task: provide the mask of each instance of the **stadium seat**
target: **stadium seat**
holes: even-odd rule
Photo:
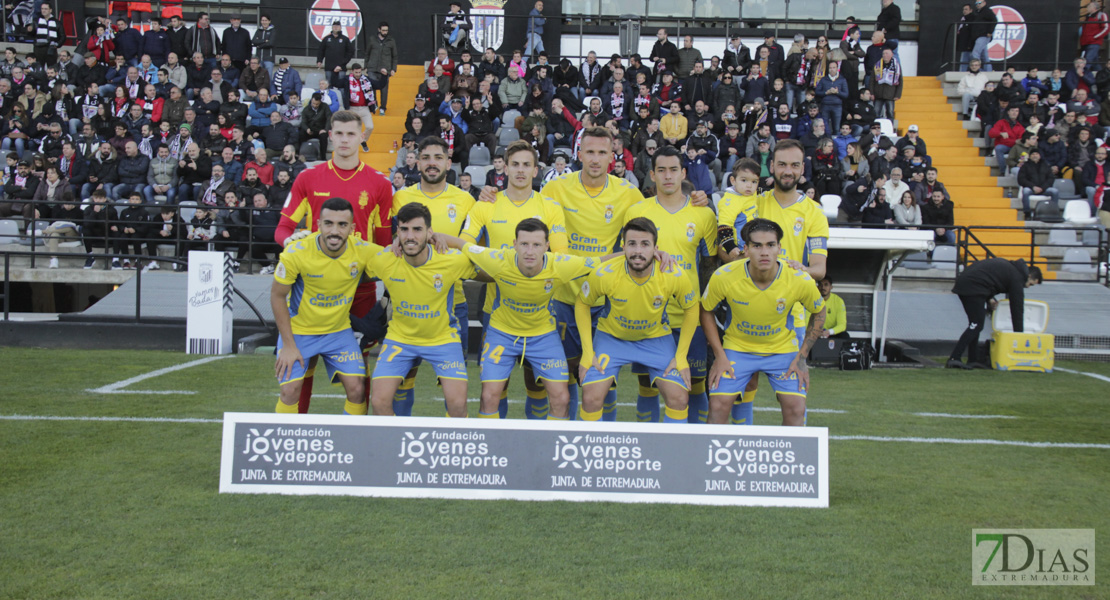
[[[1081,197],[1076,191],[1075,185],[1073,180],[1060,178],[1061,179],[1056,179],[1053,185],[1057,190],[1059,194],[1059,199],[1062,201],[1079,198]]]
[[[573,162],[573,154],[571,149],[566,147],[560,147],[553,150],[552,157],[552,162],[554,162],[554,157],[558,155],[562,155],[567,159],[568,164]]]
[[[502,127],[498,137],[498,146],[507,146],[511,143],[520,139],[519,131],[512,127]]]
[[[1081,231],[1081,245],[1086,246],[1097,246],[1100,241],[1100,230],[1092,228],[1090,229],[1085,229]]]
[[[317,92],[315,88],[304,86],[301,91],[300,97],[303,105],[307,106],[307,103],[311,100],[311,96]]]
[[[888,119],[877,119],[874,121],[880,125],[880,131],[883,136],[890,137],[898,137],[894,129],[892,121]]]
[[[306,141],[300,145],[300,153],[306,162],[317,161],[321,155],[319,140],[311,139]]]
[[[479,187],[483,186],[488,172],[493,168],[492,165],[471,165],[465,168],[465,173],[470,174],[472,179],[472,185]]]
[[[1054,229],[1049,232],[1048,243],[1051,246],[1074,246],[1078,244],[1075,231],[1067,229]]]
[[[932,261],[934,268],[954,268],[958,258],[957,247],[948,245],[935,246],[932,257]]]
[[[504,129],[507,124],[507,127],[512,128],[514,123],[515,123],[515,119],[523,115],[517,110],[515,109],[511,109],[504,112],[501,117],[501,121]]]
[[[469,160],[468,165],[473,166],[477,166],[492,165],[489,148],[479,144],[471,148],[469,152]]]
[[[1056,202],[1050,200],[1037,203],[1034,212],[1034,220],[1049,223],[1059,223],[1064,221],[1059,208]]]
[[[1096,273],[1096,267],[1092,265],[1090,257],[1088,253],[1085,249],[1075,248],[1070,248],[1065,253],[1063,260],[1062,270],[1067,272],[1080,273]]]
[[[50,225],[50,221],[35,221],[33,224],[28,226],[26,232],[26,236],[18,242],[22,245],[28,246],[32,246],[31,232],[33,228],[35,233],[34,246],[45,246],[44,230]]]
[[[590,96],[583,99],[582,103],[586,108],[586,112],[588,112],[590,105],[592,100],[596,98],[600,101],[600,97],[596,96]],[[594,125],[600,125],[599,123]]]
[[[820,201],[823,211],[829,221],[835,221],[837,218],[839,210],[842,200],[841,196],[832,194],[826,194],[821,196]]]
[[[195,215],[197,203],[194,201],[186,201],[179,203],[179,215],[183,222],[188,223]]]
[[[19,237],[19,224],[14,220],[7,219],[3,220],[0,220],[0,244],[9,244],[18,243]]]
[[[928,254],[925,252],[916,252],[907,256],[905,260],[902,262],[902,266],[907,269],[914,270],[926,270],[931,268],[929,261]]]
[[[1064,206],[1063,216],[1064,220],[1070,223],[1085,225],[1097,223],[1098,219],[1090,214],[1090,205],[1084,200],[1068,200]]]

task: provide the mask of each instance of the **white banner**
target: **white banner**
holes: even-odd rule
[[[207,251],[190,251],[188,261],[187,306],[187,338],[186,353],[191,354],[228,354],[232,352],[233,303],[231,256],[223,252]]]

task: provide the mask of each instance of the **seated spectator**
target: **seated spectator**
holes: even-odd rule
[[[839,211],[843,212],[848,222],[859,223],[862,219],[864,209],[875,201],[881,191],[885,195],[884,186],[887,181],[886,173],[873,174],[873,179],[869,180],[865,177],[861,177],[850,183],[844,188],[844,193]]]
[[[493,187],[500,191],[507,188],[508,177],[505,171],[505,164],[503,156],[499,155],[493,157],[493,169],[487,172],[485,185],[488,187]]]
[[[148,204],[154,204],[158,195],[165,196],[167,204],[175,204],[178,186],[177,169],[178,162],[170,156],[170,149],[166,146],[160,146],[155,157],[149,163],[146,181],[147,185],[143,189],[143,194]]]
[[[1006,159],[1006,167],[1011,170],[1018,169],[1028,161],[1030,149],[1037,148],[1038,139],[1035,133],[1027,130],[1022,135],[1017,144],[1015,144],[1007,154]]]
[[[676,146],[688,137],[688,120],[682,113],[682,106],[680,102],[675,101],[670,104],[668,114],[664,115],[660,121],[660,129],[666,143],[672,146]]]
[[[1059,192],[1054,186],[1054,177],[1048,164],[1043,161],[1039,148],[1033,147],[1028,150],[1028,158],[1021,167],[1017,175],[1018,184],[1021,189],[1021,197],[1024,216],[1027,221],[1032,218],[1032,208],[1030,204],[1029,197],[1033,195],[1049,195],[1055,204],[1059,205]]]
[[[290,174],[290,179],[294,179],[307,168],[306,164],[296,153],[296,149],[293,144],[289,144],[283,150],[281,156],[277,159],[272,161],[275,169],[275,182],[277,177],[276,172],[285,171]]]
[[[810,174],[808,178],[813,182],[815,193],[814,199],[819,200],[822,196],[829,194],[840,195],[842,184],[840,177],[840,164],[837,159],[834,142],[828,138],[822,138],[819,142],[816,150],[813,156],[807,158]]]
[[[529,143],[537,153],[540,161],[545,163],[549,161],[550,153],[550,147],[547,138],[546,129],[541,124],[534,124],[532,128],[523,135],[521,139]]]
[[[265,193],[269,201],[269,205],[284,205],[285,201],[290,194],[293,183],[293,177],[289,170],[281,170],[275,169],[274,183]],[[251,193],[257,195],[258,189]]]
[[[242,90],[243,95],[246,100],[253,101],[259,97],[259,92],[263,90],[269,92],[271,84],[270,76],[265,67],[261,66],[260,62],[257,56],[253,56],[250,60],[249,66],[241,73],[238,83],[238,88]]]
[[[848,146],[853,143],[858,143],[858,139],[851,134],[851,126],[847,122],[840,124],[840,134],[833,138],[836,148],[837,161],[844,159],[847,156]]]
[[[767,142],[769,151],[773,151],[777,140],[771,135],[771,129],[769,124],[765,123],[758,127],[756,131],[749,136],[746,147],[745,155],[753,158],[757,150],[760,143]]]
[[[915,150],[915,155],[923,157],[928,156],[926,145],[924,141],[920,137],[918,125],[914,124],[908,127],[906,135],[900,138],[895,145],[901,154],[906,146],[913,146]]]
[[[727,127],[727,131],[726,135],[720,138],[718,148],[718,158],[724,158],[723,173],[732,173],[733,167],[738,160],[744,157],[744,153],[746,148],[746,141],[740,134],[740,128],[738,122],[731,122]]]
[[[1077,181],[1084,181],[1084,171],[1094,156],[1095,143],[1091,138],[1091,131],[1087,127],[1077,126],[1072,131],[1073,136],[1068,145],[1068,167],[1072,169],[1073,178]]]
[[[119,159],[118,170],[119,184],[113,187],[111,195],[116,202],[128,202],[132,192],[138,192],[141,200],[143,190],[147,182],[147,176],[150,164],[150,159],[138,152],[138,146],[134,140],[129,140],[125,146],[124,156]]]
[[[718,157],[720,146],[718,138],[709,132],[709,123],[705,120],[698,120],[695,125],[694,131],[687,139],[685,145],[688,149],[693,148],[699,156],[704,157],[704,161],[713,174],[714,182],[720,181],[722,164]]]
[[[1060,133],[1056,129],[1048,128],[1043,131],[1042,135],[1038,136],[1040,140],[1039,147],[1042,156],[1042,160],[1048,164],[1052,172],[1054,178],[1060,178],[1067,164],[1067,146],[1062,142]]]
[[[853,143],[849,143],[846,149],[846,155],[841,161],[841,172],[842,178],[846,183],[869,175],[869,162],[861,149],[861,145],[857,142]]]
[[[393,191],[394,195],[395,194],[406,187],[406,181],[403,173],[399,171],[395,171],[392,175],[390,179]]]
[[[942,191],[934,190],[931,197],[930,202],[921,207],[923,226],[934,230],[934,240],[936,244],[955,245],[956,240],[954,229],[954,205],[950,200],[946,200]]]
[[[818,282],[818,288],[823,298],[826,309],[826,318],[821,336],[823,338],[850,339],[850,336],[846,330],[847,326],[847,316],[844,301],[837,295],[832,293],[833,281],[831,277],[827,276]]]
[[[55,165],[50,165],[45,168],[44,175],[38,182],[29,203],[32,207],[32,213],[36,218],[48,218],[53,208],[61,202],[62,194],[69,189],[69,183],[62,176],[59,168]]]
[[[925,170],[923,179],[920,183],[914,184],[910,183],[910,188],[914,195],[918,205],[923,205],[929,201],[934,190],[939,190],[943,193],[945,200],[951,200],[949,193],[943,183],[937,180],[938,170],[934,167],[930,167]]]
[[[964,74],[957,86],[957,92],[961,95],[962,110],[961,114],[966,118],[970,118],[970,104],[974,100],[985,90],[988,79],[986,73],[981,70],[981,61],[977,59],[972,59],[969,64],[969,68],[968,72]]]
[[[211,176],[214,166],[209,158],[201,153],[199,146],[194,142],[187,147],[186,156],[178,161],[178,173],[180,180],[177,197],[178,203],[189,201],[199,201],[203,192],[201,188],[207,184]],[[221,174],[224,170],[220,166]]]
[[[471,174],[463,172],[459,177],[459,183],[458,187],[472,196],[476,201],[478,198],[480,193],[479,189],[473,186]]]
[[[693,184],[695,190],[699,190],[704,192],[708,195],[712,195],[715,189],[715,185],[712,174],[709,168],[708,163],[710,154],[704,150],[700,151],[693,147],[687,146],[685,150],[685,156],[683,162],[683,167],[686,171],[686,180]]]
[[[885,188],[879,188],[863,208],[861,212],[861,220],[864,225],[891,225],[895,223],[892,208],[888,203]]]
[[[465,140],[465,135],[460,127],[454,123],[448,115],[440,114],[439,119],[439,135],[448,145],[448,156],[456,163],[463,165],[468,165],[468,155],[467,146]]]
[[[208,250],[209,242],[215,237],[216,229],[214,211],[216,204],[202,204],[196,208],[193,218],[189,222],[188,232],[184,237],[182,244],[182,254],[179,258],[187,258],[189,250]],[[181,264],[175,264],[175,271],[185,271],[186,267]]]
[[[331,109],[322,100],[322,96],[318,93],[314,93],[311,97],[308,104],[303,110],[299,132],[299,147],[302,154],[306,154],[304,145],[311,140],[317,141],[317,156],[322,157],[328,148],[328,134],[331,116]]]
[[[270,86],[270,92],[272,96],[276,98],[278,102],[284,104],[289,98],[291,93],[299,96],[303,87],[303,83],[300,75],[297,70],[290,67],[288,58],[282,57],[278,62],[277,68],[271,77]]]
[[[421,175],[417,163],[417,155],[415,151],[410,151],[405,153],[404,160],[404,165],[394,172],[404,177],[404,186],[409,186],[418,183],[421,179]]]
[[[1103,146],[1096,149],[1093,153],[1093,160],[1087,164],[1083,171],[1081,182],[1084,186],[1088,202],[1091,206],[1092,214],[1097,213],[1096,208],[1101,204],[1102,208],[1106,206],[1105,198],[1103,192],[1107,185],[1108,176],[1110,176],[1110,168],[1107,164],[1107,148]]]
[[[279,112],[275,111],[269,114],[270,125],[261,130],[260,135],[263,142],[266,156],[270,159],[280,156],[286,147],[297,142],[299,134],[296,128],[283,120]]]
[[[244,164],[244,181],[247,177],[247,172],[252,168],[257,171],[258,179],[263,183],[268,186],[273,184],[274,166],[270,164],[265,149],[253,149],[253,159]]]
[[[804,146],[806,156],[812,156],[816,150],[820,140],[826,137],[826,125],[823,119],[818,118],[813,120],[811,130],[797,140]]]
[[[1088,125],[1095,126],[1098,124],[1098,118],[1100,110],[1100,105],[1096,102],[1090,99],[1086,90],[1081,89],[1076,91],[1072,99],[1068,103],[1069,110],[1074,110],[1077,114],[1079,122],[1084,122]]]
[[[989,131],[989,135],[995,144],[994,152],[998,165],[1003,166],[1009,151],[1018,141],[1026,130],[1019,122],[1020,108],[1016,106],[1009,106],[1006,111],[1005,117],[994,124]]]
[[[898,203],[893,206],[893,214],[896,224],[904,228],[914,230],[918,229],[922,222],[921,211],[913,192],[907,190],[903,192]]]
[[[1068,100],[1074,99],[1077,93],[1081,90],[1089,94],[1094,84],[1094,75],[1088,69],[1087,61],[1080,56],[1073,61],[1073,66],[1064,76],[1064,84],[1067,90],[1070,90],[1072,97]],[[1004,81],[1008,74],[1003,74]]]
[[[339,90],[332,89],[326,78],[320,80],[317,88],[322,100],[328,107],[332,113],[342,109],[343,105]]]
[[[481,142],[492,151],[497,148],[497,137],[494,132],[493,117],[487,109],[483,107],[481,98],[470,98],[470,107],[463,112],[463,121],[469,126],[464,140],[469,148]]]

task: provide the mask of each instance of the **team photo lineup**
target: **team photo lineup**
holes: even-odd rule
[[[366,148],[362,118],[352,111],[338,111],[331,127],[332,160],[308,169],[294,183],[274,237],[284,248],[274,273],[270,302],[279,332],[275,373],[281,387],[277,413],[308,412],[315,372],[321,361],[330,382],[343,387],[345,415],[412,415],[417,369],[432,369],[441,388],[447,417],[467,417],[469,310],[462,281],[486,282],[482,311],[480,418],[508,418],[507,384],[519,362],[527,393],[524,416],[530,419],[616,421],[618,376],[626,364],[637,381],[636,421],[752,424],[753,402],[761,372],[777,395],[784,425],[805,425],[809,375],[805,358],[818,338],[830,335],[824,328],[829,285],[825,277],[829,225],[819,205],[797,188],[806,160],[803,145],[790,139],[777,144],[770,160],[774,187],[759,194],[760,166],[749,158],[735,162],[731,186],[713,208],[704,192],[684,190],[683,155],[676,149],[664,146],[651,159],[652,198],[608,171],[614,158],[613,135],[604,127],[584,129],[578,156],[581,168],[548,180],[538,193],[532,187],[540,167],[536,150],[527,141],[512,142],[501,155],[508,184],[502,192],[488,186],[476,197],[445,181],[452,164],[448,144],[438,137],[425,138],[416,149],[420,182],[395,192],[387,178],[361,160]]]

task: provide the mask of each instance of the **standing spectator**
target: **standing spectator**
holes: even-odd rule
[[[921,207],[923,225],[934,230],[934,242],[939,245],[955,245],[955,233],[952,228],[954,224],[954,205],[950,200],[946,200],[941,190],[934,190],[929,202]]]
[[[1087,5],[1087,13],[1084,19],[1084,23],[1081,28],[1080,44],[1083,56],[1086,60],[1088,65],[1097,66],[1100,49],[1110,30],[1110,22],[1106,13],[1101,11],[1101,0],[1090,0]]]
[[[222,44],[223,52],[230,56],[233,63],[240,71],[244,69],[246,62],[251,56],[252,52],[251,37],[249,32],[241,26],[243,18],[238,14],[233,14],[230,18],[230,26],[224,30]]]
[[[781,64],[785,59],[785,53],[782,46],[777,43],[774,31],[768,29],[763,32],[764,43],[757,47],[755,51],[755,56],[760,57],[762,48],[767,48],[768,52],[765,59],[775,64]]]
[[[255,54],[259,59],[268,72],[273,72],[275,64],[274,57],[273,42],[275,38],[275,31],[268,14],[260,14],[259,25],[254,34],[251,40],[251,45],[255,50]]]
[[[204,64],[211,68],[215,67],[217,55],[221,53],[220,41],[215,30],[211,27],[209,14],[200,12],[195,26],[189,30],[187,37],[187,48],[190,55],[198,52],[203,56]]]
[[[961,114],[966,118],[970,117],[969,109],[971,101],[979,96],[983,91],[988,81],[988,77],[981,69],[981,63],[979,59],[971,59],[969,64],[970,70],[960,80],[957,90],[962,99],[962,110]]]
[[[984,71],[989,72],[993,71],[988,50],[997,22],[997,17],[994,13],[986,4],[986,0],[975,0],[975,15],[970,36],[974,39],[974,43],[970,58],[979,60]]]
[[[187,60],[192,54],[189,48],[189,28],[185,26],[181,16],[172,16],[170,19],[170,25],[166,32],[169,39],[170,47],[170,51],[178,56],[178,60],[182,59]]]
[[[851,26],[848,30],[848,37],[840,42],[839,50],[846,56],[840,66],[841,75],[846,79],[848,85],[849,99],[854,100],[857,96],[860,88],[859,79],[859,67],[861,59],[865,59],[866,53],[860,43],[861,31],[858,26]]]
[[[58,50],[65,38],[60,21],[53,17],[51,4],[44,2],[41,6],[39,15],[33,22],[34,43],[33,48],[33,56],[40,65],[52,65],[57,62]]]
[[[375,88],[380,91],[379,114],[384,115],[387,109],[389,80],[396,72],[398,61],[398,52],[395,39],[389,36],[390,28],[388,22],[384,21],[379,23],[377,35],[370,35],[368,42],[368,52],[366,60],[366,67],[367,73],[373,81]]]
[[[902,16],[900,8],[891,0],[881,0],[882,9],[876,20],[876,30],[883,32],[886,39],[887,47],[891,48],[896,58],[899,58],[897,49],[900,38],[900,27]]]
[[[259,193],[252,196],[252,209],[249,214],[249,230],[251,234],[250,256],[252,260],[260,262],[265,265],[261,271],[263,275],[272,274],[274,270],[273,262],[268,259],[267,254],[272,253],[276,257],[281,251],[281,246],[274,242],[275,231],[279,223],[281,214],[277,207],[271,208],[266,194]]]
[[[104,25],[98,23],[94,32],[89,38],[85,48],[87,51],[85,55],[85,66],[91,69],[95,66],[100,66],[102,70],[99,75],[97,82],[105,81],[105,74],[103,70],[109,63],[111,54],[115,51],[115,45],[114,38]],[[93,59],[91,64],[89,58]]]
[[[678,50],[674,43],[669,41],[666,29],[661,28],[657,32],[657,40],[653,46],[648,59],[654,62],[654,69],[656,73],[660,73],[664,71],[675,72],[679,61],[679,55]]]
[[[989,308],[992,312],[999,305],[993,296],[1005,292],[1009,299],[1013,332],[1023,333],[1024,317],[1024,290],[1043,281],[1041,270],[1037,267],[1028,267],[1023,259],[1011,261],[1001,258],[989,258],[972,263],[957,277],[952,292],[958,295],[967,316],[969,325],[958,341],[946,364],[948,368],[970,369],[975,368],[988,369],[988,365],[980,362],[978,342]],[[968,364],[961,362],[964,350],[968,351]]]
[[[340,20],[335,20],[332,24],[331,33],[321,41],[317,55],[317,68],[322,68],[329,76],[329,84],[335,87],[344,87],[342,81],[348,64],[354,54],[354,47],[349,38],[343,34]]]
[[[828,132],[835,131],[839,129],[845,101],[849,98],[847,81],[840,77],[839,66],[837,62],[830,62],[828,66],[828,75],[817,83],[816,92],[821,102],[820,114],[826,123]]]
[[[171,42],[169,37],[166,32],[161,28],[161,19],[155,18],[151,22],[151,29],[143,34],[142,51],[142,55],[149,55],[152,63],[158,67],[162,67],[167,61],[168,56],[171,51]]]
[[[355,63],[351,67],[351,73],[341,81],[340,87],[347,88],[348,104],[351,111],[359,115],[363,123],[363,143],[370,137],[374,127],[373,116],[376,108],[372,81],[363,73],[362,64]]]
[[[702,53],[698,49],[693,47],[692,42],[692,36],[687,35],[683,37],[683,47],[678,50],[678,61],[674,68],[679,78],[685,79],[694,73],[694,68],[696,64],[702,64],[704,68]]]
[[[882,58],[875,66],[871,88],[877,104],[876,115],[880,118],[895,119],[894,112],[895,101],[901,98],[903,84],[901,66],[891,49],[888,47],[883,49]]]
[[[732,73],[738,78],[748,72],[752,59],[750,49],[744,45],[738,34],[733,34],[730,38],[729,42],[724,53],[723,65],[726,72]]]
[[[957,28],[956,41],[956,51],[959,52],[959,71],[967,71],[971,57],[975,42],[973,35],[974,26],[973,26],[976,16],[970,3],[965,3],[962,7],[962,14]]]
[[[537,0],[529,14],[526,36],[527,37],[524,54],[530,58],[536,53],[541,52],[545,50],[542,37],[544,33],[544,27],[546,20],[542,15],[542,11],[544,7],[542,0]]]

